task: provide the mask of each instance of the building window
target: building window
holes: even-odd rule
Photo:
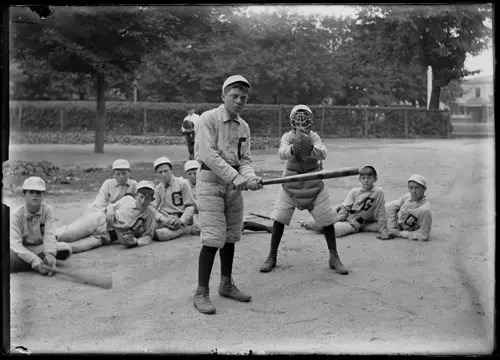
[[[475,96],[476,98],[480,98],[481,96],[481,89],[479,88],[475,88]]]

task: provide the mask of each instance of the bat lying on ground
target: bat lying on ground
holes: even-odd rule
[[[249,214],[253,216],[259,217],[265,219],[271,220],[274,221],[273,219],[265,215],[254,213],[250,212]]]
[[[80,283],[87,285],[108,289],[112,288],[112,278],[109,276],[97,275],[93,275],[83,274],[72,271],[59,269],[60,268],[52,268],[45,265],[41,266],[46,270],[51,271],[57,274],[60,274],[68,277]]]
[[[312,180],[328,179],[335,178],[357,175],[359,174],[359,168],[340,168],[342,169],[330,170],[323,170],[321,171],[294,175],[271,179],[261,181],[262,185],[267,185],[288,183]]]

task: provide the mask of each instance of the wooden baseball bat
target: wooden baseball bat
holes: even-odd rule
[[[83,274],[72,271],[64,270],[57,268],[52,268],[42,264],[42,267],[46,270],[54,272],[54,273],[64,275],[80,283],[87,285],[108,289],[112,288],[112,279],[110,276],[96,275],[91,275]]]
[[[269,220],[273,220],[274,221],[273,219],[265,215],[255,213],[251,212],[249,214],[254,216]]]
[[[323,170],[318,172],[314,172],[295,175],[287,176],[284,177],[265,180],[262,180],[262,185],[267,185],[287,183],[305,181],[312,180],[327,179],[358,175],[360,168],[340,168],[342,169],[330,170]]]

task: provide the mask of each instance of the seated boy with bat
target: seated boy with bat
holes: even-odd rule
[[[155,198],[151,205],[156,212],[156,226],[155,235],[153,239],[157,241],[169,241],[177,238],[183,235],[199,235],[200,231],[199,227],[193,225],[193,217],[195,209],[195,203],[188,180],[183,178],[174,176],[172,172],[172,162],[166,157],[160,157],[154,161],[154,169],[161,181],[155,188]]]
[[[43,203],[44,196],[46,189],[45,182],[40,177],[28,177],[23,184],[23,193],[26,203],[10,215],[10,271],[13,272],[34,270],[43,275],[53,275],[49,268],[56,268],[57,260],[66,260],[71,256],[72,252],[71,248],[68,244],[57,242],[54,232],[54,228],[55,216],[53,208],[49,205]]]
[[[104,181],[96,197],[90,205],[90,208],[94,211],[101,211],[106,209],[110,205],[115,203],[127,194],[135,195],[137,191],[137,181],[129,179],[130,173],[130,165],[128,161],[123,159],[119,159],[114,161],[112,165],[113,178]]]
[[[336,239],[334,224],[337,219],[337,214],[331,206],[329,194],[324,187],[323,179],[296,182],[285,183],[280,187],[277,200],[271,217],[274,219],[269,255],[260,268],[260,272],[269,272],[276,266],[277,258],[277,252],[283,233],[285,225],[289,225],[293,214],[296,208],[300,210],[308,210],[318,225],[323,228],[323,232],[326,240],[330,255],[329,266],[340,274],[348,274],[348,270],[344,266],[340,260],[337,252]],[[304,105],[297,105],[291,110],[290,119],[292,130],[282,136],[278,153],[281,159],[286,161],[286,168],[282,176],[286,176],[321,171],[320,161],[326,159],[327,149],[323,144],[319,135],[311,129],[313,122],[313,114],[310,108]]]
[[[432,216],[430,204],[425,197],[425,192],[427,188],[426,180],[422,175],[414,174],[408,179],[408,188],[409,192],[398,199],[391,202],[386,203],[385,208],[387,216],[387,231],[377,236],[378,239],[385,240],[396,238],[405,238],[417,241],[429,241],[432,224]]]
[[[348,194],[343,203],[335,208],[337,215],[337,221],[334,225],[337,238],[358,232],[373,232],[382,233],[386,227],[385,198],[383,188],[374,185],[377,180],[377,173],[374,167],[370,166],[365,166],[360,170],[359,179],[361,186],[352,189]],[[312,218],[304,222],[300,222],[301,226],[309,230],[322,232],[323,230]]]
[[[120,243],[129,248],[151,244],[155,228],[155,210],[149,206],[154,197],[154,184],[149,181],[140,181],[137,186],[137,194],[135,197],[131,196],[126,196],[115,203],[108,206],[105,211],[99,211],[84,215],[71,224],[60,227],[55,231],[58,241],[68,242],[71,246],[72,252],[75,253],[86,251],[115,242]]]

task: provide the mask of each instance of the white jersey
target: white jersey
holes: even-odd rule
[[[387,226],[388,230],[396,230],[400,231],[401,237],[420,240],[429,240],[432,223],[432,217],[430,203],[426,200],[425,195],[419,202],[411,201],[411,197],[410,193],[408,193],[396,200],[386,204],[387,222]]]
[[[383,189],[379,186],[375,186],[370,190],[365,190],[362,188],[355,188],[350,191],[341,206],[341,208],[338,212],[338,217],[339,221],[348,221],[358,232],[365,223],[376,222],[380,225],[380,231],[385,229],[387,221],[385,211],[385,198]]]

